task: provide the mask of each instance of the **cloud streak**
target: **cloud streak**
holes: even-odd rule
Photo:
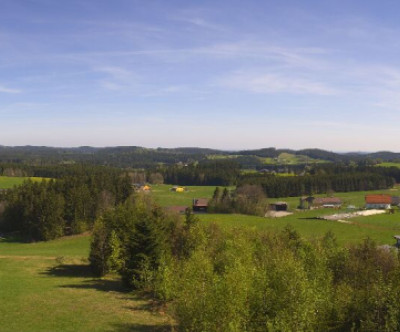
[[[221,87],[237,89],[253,93],[264,94],[286,93],[293,94],[329,95],[339,94],[339,91],[334,88],[332,88],[321,82],[314,81],[307,79],[294,76],[290,76],[285,74],[261,73],[256,73],[236,72],[229,75],[222,79],[218,82]]]
[[[18,94],[22,92],[20,89],[10,88],[0,85],[0,93],[11,94]]]

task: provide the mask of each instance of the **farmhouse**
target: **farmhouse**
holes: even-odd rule
[[[207,212],[208,206],[208,199],[204,198],[199,198],[197,199],[193,199],[193,203],[192,208],[194,212]]]
[[[300,206],[298,206],[302,209],[309,208],[309,209],[314,208],[340,208],[342,204],[342,202],[340,198],[336,197],[316,197],[310,196],[308,197],[304,197],[300,198]]]
[[[279,201],[281,202],[277,202],[269,204],[269,210],[274,211],[287,211],[288,207],[288,206],[287,202]]]
[[[371,195],[366,195],[365,198],[366,206],[365,204],[366,209],[390,209],[391,207],[392,202],[392,198],[390,195],[380,194],[369,194]]]

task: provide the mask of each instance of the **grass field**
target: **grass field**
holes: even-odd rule
[[[280,154],[277,158],[264,157],[252,156],[250,157],[255,157],[262,163],[266,165],[292,165],[310,163],[324,163],[328,162],[324,160],[314,159],[306,156],[293,154],[284,152]],[[244,157],[244,155],[208,155],[207,158],[211,160],[234,159],[240,157]]]
[[[191,206],[193,198],[211,198],[215,189],[215,186],[188,186],[184,188],[188,189],[184,192],[175,192],[171,191],[172,185],[167,185],[153,185],[151,188],[151,194],[154,198],[157,203],[161,206],[171,206],[175,205],[184,206]]]
[[[0,189],[7,189],[12,188],[15,186],[21,185],[22,183],[28,179],[39,182],[43,180],[43,178],[37,177],[16,177],[0,176]]]
[[[400,168],[400,163],[390,162],[382,162],[382,163],[375,165],[378,167],[395,167]]]
[[[296,209],[299,203],[299,197],[293,197],[275,198],[268,199],[269,202],[280,201],[286,201],[289,205],[289,209],[295,214],[281,218],[268,218],[244,215],[218,214],[198,214],[201,221],[207,223],[214,222],[225,227],[234,227],[241,226],[274,231],[283,229],[286,225],[290,224],[303,236],[309,238],[316,238],[321,237],[330,230],[334,232],[340,244],[358,243],[369,236],[379,244],[394,244],[393,236],[400,233],[400,212],[396,209],[396,213],[392,215],[386,214],[367,217],[358,217],[351,220],[351,223],[342,223],[335,221],[326,221],[315,218],[322,216],[346,211],[347,206],[353,205],[359,208],[363,207],[365,203],[365,195],[373,193],[386,193],[392,195],[400,195],[400,187],[398,186],[392,189],[376,191],[339,193],[335,193],[334,196],[342,198],[343,206],[342,210],[325,209],[298,211]],[[161,206],[176,205],[181,205],[190,206],[193,197],[200,197],[211,198],[215,187],[211,186],[207,187],[201,186],[195,187],[187,186],[188,191],[183,193],[170,192],[171,185],[159,185],[152,188],[152,194],[155,199]],[[318,196],[327,196],[325,195],[315,195]]]
[[[86,259],[89,251],[89,235],[59,239],[54,241],[28,244],[0,241],[0,331],[116,331],[120,332],[127,331],[147,332],[154,331],[170,331],[167,317],[162,315],[156,310],[152,310],[150,302],[131,293],[125,292],[117,278],[110,277],[103,279],[94,278],[91,273]]]
[[[348,245],[354,243],[359,243],[368,237],[372,239],[379,245],[388,244],[392,245],[396,242],[393,238],[394,235],[400,235],[400,213],[398,212],[393,215],[381,215],[366,217],[360,217],[351,219],[349,224],[335,221],[328,221],[314,218],[324,215],[332,214],[338,211],[328,210],[316,210],[301,212],[282,218],[266,218],[254,216],[221,214],[203,214],[198,216],[202,222],[210,223],[214,222],[224,227],[249,227],[255,229],[274,231],[272,232],[283,230],[287,225],[291,225],[299,232],[301,236],[310,239],[323,237],[328,231],[332,231],[336,235],[339,245]]]

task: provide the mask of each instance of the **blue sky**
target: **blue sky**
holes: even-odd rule
[[[0,0],[0,145],[99,146],[136,145],[151,147],[199,146],[226,149],[256,148],[274,146],[280,148],[321,148],[337,151],[365,151],[388,150],[399,151],[400,99],[400,3],[396,1],[343,1],[339,0],[267,1],[231,1],[74,0],[64,1],[42,0]]]

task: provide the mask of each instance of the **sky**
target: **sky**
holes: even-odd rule
[[[299,149],[306,148],[320,148],[335,151],[400,151],[400,21],[398,17],[400,2],[387,0],[325,0],[273,0],[181,0],[73,0],[65,1],[43,0],[0,0],[0,145],[93,146],[134,145],[148,147],[171,147],[194,146],[231,150],[270,147]]]

